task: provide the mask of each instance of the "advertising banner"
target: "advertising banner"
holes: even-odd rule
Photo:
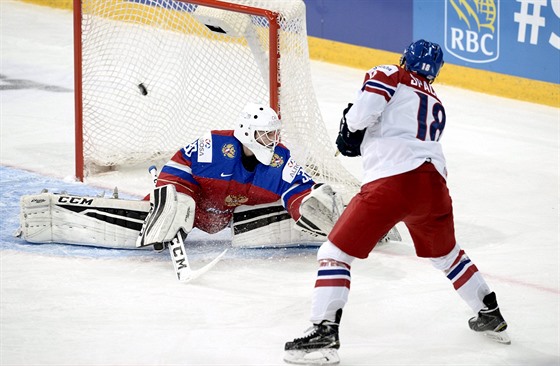
[[[309,36],[321,38],[370,48],[400,53],[411,42],[412,34],[413,0],[304,0],[306,6],[307,20],[307,31]]]
[[[537,80],[555,83],[560,83],[560,0],[447,0],[443,1],[414,1],[413,39],[424,38],[439,43],[444,49],[446,62],[453,64]]]

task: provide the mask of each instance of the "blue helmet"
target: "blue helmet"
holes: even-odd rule
[[[421,39],[410,44],[404,51],[400,61],[400,65],[405,67],[406,70],[412,71],[425,77],[432,82],[438,75],[440,70],[444,63],[443,58],[443,52],[441,48],[437,43],[434,43]]]

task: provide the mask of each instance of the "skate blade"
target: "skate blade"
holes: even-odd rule
[[[284,361],[288,363],[306,365],[334,365],[339,363],[340,359],[336,349],[318,349],[316,350],[292,350],[286,351],[284,357]]]
[[[486,331],[482,333],[487,337],[497,342],[508,345],[511,344],[511,340],[508,334],[504,331],[499,332],[491,331]]]

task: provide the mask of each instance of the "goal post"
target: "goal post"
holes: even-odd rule
[[[312,86],[306,28],[305,3],[301,0],[74,0],[74,17],[76,176],[80,180],[99,171],[126,165],[166,160],[176,151],[211,129],[233,129],[237,117],[247,102],[267,103],[277,111],[283,123],[282,141],[297,159],[317,181],[330,183],[337,189],[353,194],[360,185],[335,156],[336,148],[325,127]]]

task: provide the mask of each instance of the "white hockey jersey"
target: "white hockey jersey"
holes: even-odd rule
[[[367,128],[361,147],[361,153],[363,160],[363,184],[382,178],[414,170],[425,162],[430,160],[445,179],[447,175],[445,158],[439,140],[445,127],[446,119],[445,110],[431,85],[426,79],[395,65],[381,65],[370,69],[367,73],[362,87],[354,104],[346,116],[349,129],[353,132]]]

